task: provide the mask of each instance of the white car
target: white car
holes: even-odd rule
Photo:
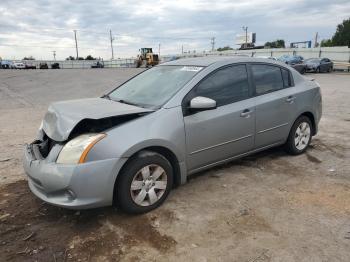
[[[13,64],[13,68],[16,69],[25,69],[25,64],[20,62],[16,62]]]

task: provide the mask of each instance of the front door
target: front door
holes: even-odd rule
[[[254,98],[250,97],[251,91],[246,66],[247,65],[242,64],[224,67],[214,72],[201,81],[187,96],[184,100],[184,106],[186,107],[191,99],[197,96],[207,97],[216,101],[217,105],[216,109],[198,112],[191,112],[184,110],[185,113],[184,118],[186,137],[188,170],[192,171],[246,152],[252,150],[254,146],[255,112],[254,107]]]

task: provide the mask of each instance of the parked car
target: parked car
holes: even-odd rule
[[[51,64],[51,69],[60,69],[59,63],[56,62],[56,63]]]
[[[25,69],[25,67],[24,63],[20,62],[14,62],[13,64],[13,68],[16,69]]]
[[[74,209],[93,208],[117,203],[122,210],[129,213],[141,213],[149,211],[161,205],[173,187],[186,182],[187,176],[206,169],[274,146],[283,145],[290,154],[297,155],[306,151],[313,135],[317,133],[322,111],[320,87],[318,83],[305,78],[284,64],[276,61],[244,57],[204,57],[176,60],[162,64],[145,71],[121,85],[102,97],[58,102],[51,104],[44,118],[35,141],[24,147],[24,168],[31,191],[39,198],[54,205]]]
[[[91,66],[91,68],[104,68],[104,64],[102,60],[102,62],[100,61],[96,61],[98,62],[94,62]]]
[[[305,60],[306,68],[307,71],[309,72],[313,71],[314,72],[320,73],[321,72],[329,72],[333,71],[333,63],[330,59],[326,58],[313,58]]]
[[[2,60],[1,63],[1,68],[4,69],[13,69],[13,62],[8,60]]]
[[[48,69],[49,68],[47,64],[48,63],[43,62],[39,64],[39,68],[42,69]]]
[[[36,65],[34,63],[30,62],[25,62],[24,65],[25,65],[25,69],[36,69]]]
[[[299,56],[294,56],[284,55],[279,58],[278,59],[278,60],[283,62],[289,65],[299,72],[299,73],[304,74],[306,71],[306,65],[307,64],[303,63],[303,57]]]
[[[270,56],[256,56],[256,58],[262,58],[266,59],[277,60],[277,58]]]

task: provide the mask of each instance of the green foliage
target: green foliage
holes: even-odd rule
[[[332,42],[334,46],[346,46],[350,47],[350,18],[346,20],[345,20],[340,24],[337,27],[337,29],[335,33],[332,38]]]
[[[267,41],[264,45],[265,48],[285,48],[285,41],[282,39],[277,39],[276,41],[268,42]]]
[[[340,24],[337,27],[337,29],[335,33],[331,39],[325,39],[321,41],[321,47],[341,46],[346,46],[350,47],[350,18],[346,20],[345,20]]]
[[[234,49],[229,46],[226,46],[224,47],[221,48],[221,47],[216,50],[218,51],[223,51],[232,50]]]
[[[72,56],[70,56],[65,59],[67,60],[74,60],[76,59]]]
[[[23,60],[34,60],[36,59],[32,56],[28,56],[30,57],[24,57]]]
[[[87,60],[96,60],[96,58],[95,58],[90,55],[89,55],[84,59]]]
[[[333,46],[332,41],[331,39],[323,39],[321,42],[321,47],[329,47]]]

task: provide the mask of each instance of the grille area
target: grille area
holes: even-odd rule
[[[32,143],[34,153],[39,153],[40,155],[41,156],[37,156],[37,154],[35,154],[37,158],[40,158],[45,159],[48,155],[53,147],[57,142],[48,137],[45,133],[42,140],[37,140]],[[35,150],[36,149],[38,150]]]

